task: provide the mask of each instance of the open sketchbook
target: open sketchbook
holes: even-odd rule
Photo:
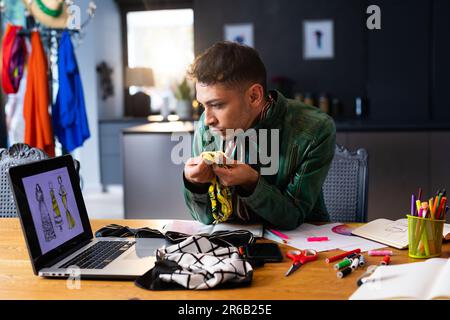
[[[379,242],[398,249],[406,249],[408,246],[408,223],[407,219],[402,219],[395,221],[384,219],[377,219],[367,224],[352,231],[352,234],[375,241]],[[444,224],[443,237],[450,241],[450,224]]]
[[[450,259],[435,258],[422,262],[389,266],[380,266],[375,271],[355,293],[350,298],[350,300],[369,300],[392,299],[414,299],[419,300],[446,299],[450,299]]]
[[[208,235],[218,231],[225,231],[246,230],[251,232],[255,238],[263,238],[263,224],[245,224],[225,223],[221,223],[214,225],[205,225],[201,223],[196,221],[182,220],[174,220],[166,224],[163,228],[163,232],[174,231],[190,235],[199,234],[206,234]]]

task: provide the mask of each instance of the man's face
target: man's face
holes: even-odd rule
[[[221,84],[208,85],[200,83],[196,83],[197,99],[205,108],[205,123],[214,134],[219,134],[225,137],[226,129],[240,129],[247,130],[251,125],[253,120],[251,107],[247,102],[246,93],[237,88],[229,88]]]

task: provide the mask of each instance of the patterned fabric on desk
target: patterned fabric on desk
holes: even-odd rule
[[[240,257],[238,248],[234,247],[221,247],[210,241],[207,237],[201,236],[192,236],[182,242],[167,248],[162,248],[157,251],[157,261],[154,268],[135,281],[136,285],[144,289],[155,290],[192,289],[198,290],[220,287],[235,287],[248,285],[252,282],[253,271],[252,266],[245,260]]]

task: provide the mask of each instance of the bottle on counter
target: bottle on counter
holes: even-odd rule
[[[306,93],[305,96],[304,103],[308,105],[314,106],[314,99],[312,94],[310,93]]]
[[[335,118],[337,118],[341,117],[342,113],[342,108],[340,100],[337,98],[333,98],[332,100],[331,115]]]
[[[301,93],[296,93],[295,96],[295,100],[297,100],[301,102],[304,102],[305,98],[304,99],[304,94],[300,92]]]
[[[330,105],[328,96],[324,93],[323,92],[320,96],[319,101],[319,108],[325,113],[330,114]]]
[[[355,112],[356,118],[363,118],[367,116],[368,114],[368,107],[367,102],[364,98],[360,97],[356,97],[355,102]]]

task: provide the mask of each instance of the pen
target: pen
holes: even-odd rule
[[[281,238],[287,240],[289,240],[289,237],[286,235],[282,233],[281,232],[274,229],[268,229],[268,231],[269,231]]]
[[[286,244],[287,242],[286,240],[273,233],[271,230],[267,229],[266,230],[266,235],[268,235],[267,239],[272,240],[278,242],[280,241]]]
[[[433,199],[431,199],[433,198],[429,199],[429,207],[431,218],[433,219],[435,218],[435,214],[433,210]]]
[[[417,215],[418,216],[420,216],[420,212],[421,204],[420,200],[416,200]]]
[[[359,249],[357,249],[340,254],[329,258],[326,258],[326,263],[334,262],[334,261],[342,259],[350,255],[351,254],[356,253],[360,253],[361,251],[361,249],[357,248]]]
[[[438,202],[437,205],[437,216],[439,216],[441,204],[442,204],[442,193],[439,193],[438,201],[436,202]]]
[[[415,216],[416,208],[415,210],[416,203],[415,205],[416,200],[415,202],[415,196],[416,195],[412,194],[411,201],[411,216]]]

